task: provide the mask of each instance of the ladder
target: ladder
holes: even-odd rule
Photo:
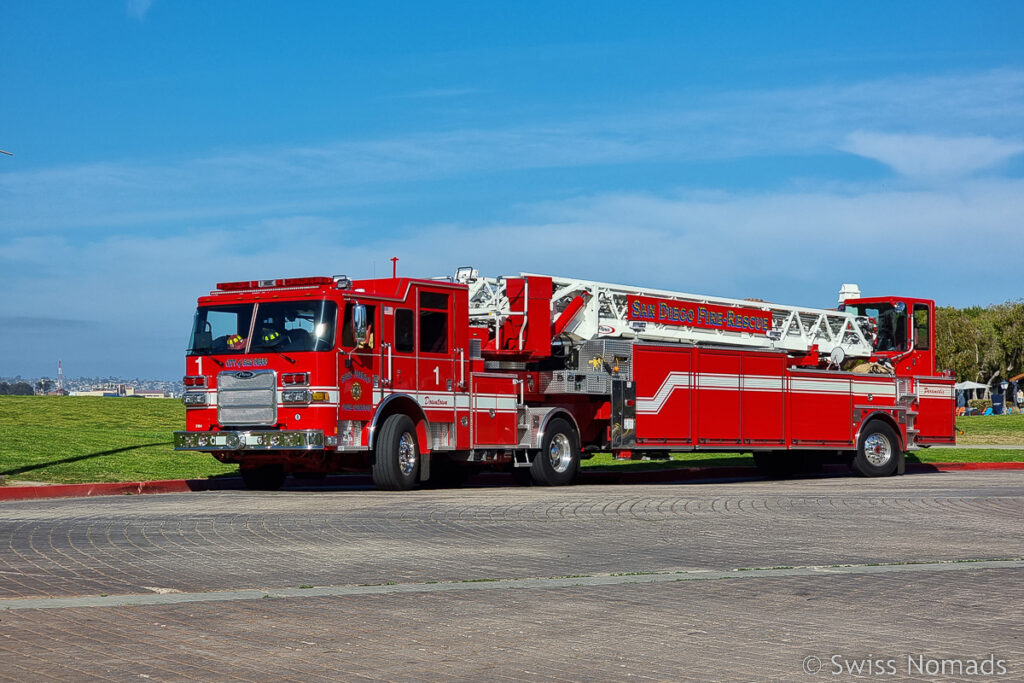
[[[580,296],[586,302],[564,329],[562,337],[574,345],[600,338],[617,338],[664,342],[685,342],[773,349],[799,354],[807,353],[816,345],[820,354],[829,355],[838,347],[846,358],[866,358],[873,353],[873,331],[869,319],[841,311],[790,306],[758,301],[716,297],[673,291],[641,288],[579,279],[550,276],[553,282],[551,312],[554,319]],[[772,323],[768,334],[704,328],[629,319],[629,296],[639,296],[690,303],[770,312]],[[506,277],[492,278],[479,277],[473,269],[460,269],[455,279],[468,285],[470,321],[477,324],[492,324],[517,314],[511,313],[505,287]],[[528,277],[536,274],[522,273],[518,277]]]

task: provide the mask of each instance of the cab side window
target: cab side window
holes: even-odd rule
[[[342,335],[342,346],[345,348],[352,348],[356,347],[353,328],[352,329],[353,303],[348,303],[345,305]],[[376,327],[376,306],[370,305],[366,307],[366,313],[368,325],[366,347],[374,348]]]
[[[448,353],[448,307],[449,295],[447,294],[424,291],[420,293],[419,305],[420,341],[419,350],[423,353]]]
[[[915,341],[914,348],[918,350],[928,350],[930,341],[929,334],[929,311],[927,306],[922,304],[915,304],[913,311],[913,322],[915,329]]]
[[[395,312],[394,324],[395,322],[395,350],[399,352],[414,352],[414,315],[412,309],[397,309]]]

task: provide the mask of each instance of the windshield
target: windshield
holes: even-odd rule
[[[907,351],[907,317],[905,307],[901,303],[898,307],[888,303],[872,303],[874,304],[846,305],[845,310],[859,316],[868,316],[878,325],[874,345],[875,351]]]
[[[327,351],[333,348],[337,307],[333,301],[266,302],[255,304],[230,304],[199,307],[196,311],[188,355],[240,355],[245,353]]]

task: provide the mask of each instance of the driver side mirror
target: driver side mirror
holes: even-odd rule
[[[353,337],[357,345],[361,346],[366,343],[368,331],[367,311],[365,305],[361,304],[354,304],[352,311],[352,327]]]

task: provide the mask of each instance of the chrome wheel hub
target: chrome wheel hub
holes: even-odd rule
[[[572,460],[571,444],[569,438],[564,434],[559,433],[554,436],[551,441],[548,454],[552,468],[555,472],[560,473],[567,471],[571,464]]]
[[[402,474],[408,476],[414,471],[417,460],[417,454],[415,441],[413,436],[409,433],[405,431],[400,438],[398,449],[398,460],[399,468]]]
[[[879,433],[875,433],[867,437],[864,443],[864,451],[867,461],[872,465],[878,467],[887,464],[893,456],[893,450],[892,445],[887,437]]]

